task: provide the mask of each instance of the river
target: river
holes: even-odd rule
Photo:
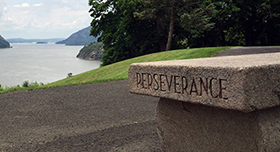
[[[98,68],[102,62],[96,61],[92,61],[84,60],[76,58],[76,56],[79,52],[82,46],[68,46],[57,44],[46,44],[24,43],[11,43],[12,48],[6,49],[0,49],[0,83],[2,86],[10,86],[21,85],[25,81],[33,82],[44,83],[44,84],[56,81],[61,79],[66,78],[68,73],[72,73],[74,75]]]

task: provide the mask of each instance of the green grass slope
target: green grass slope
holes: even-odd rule
[[[120,80],[128,79],[128,71],[129,67],[132,63],[149,62],[156,61],[177,60],[182,59],[201,58],[210,57],[222,51],[231,48],[229,47],[210,47],[208,48],[204,48],[186,49],[170,51],[163,52],[151,54],[146,55],[126,60],[113,64],[106,66],[90,71],[71,77],[42,86],[40,87],[44,88],[64,86],[83,84],[102,82]]]

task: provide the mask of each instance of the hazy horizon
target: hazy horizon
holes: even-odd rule
[[[69,37],[65,38],[56,37],[50,38],[23,38],[19,37],[13,38],[7,38],[3,37],[7,40],[8,39],[22,39],[29,40],[36,39],[34,40],[43,39],[41,40],[50,39],[66,39]]]
[[[88,0],[83,0],[79,1],[73,0],[51,0],[47,1],[43,0],[0,0],[0,35],[6,39],[18,38],[31,39],[43,39],[64,38],[68,38],[71,34],[89,26],[92,19],[87,11],[91,8],[88,5]]]

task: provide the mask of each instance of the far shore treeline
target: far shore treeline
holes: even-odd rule
[[[150,53],[175,49],[185,48],[221,46],[257,46],[280,45],[280,0],[225,0],[221,1],[217,0],[127,0],[109,0],[105,1],[99,0],[89,0],[90,10],[90,14],[93,19],[91,23],[91,35],[96,37],[100,35],[99,41],[104,43],[102,60],[103,65],[107,65],[113,63],[130,58]]]

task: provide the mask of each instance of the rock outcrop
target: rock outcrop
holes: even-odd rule
[[[0,34],[0,48],[10,48],[11,47],[9,43],[10,42],[7,42]]]
[[[96,43],[92,43],[87,46],[83,47],[80,51],[78,55],[76,57],[81,59],[92,60],[101,60],[103,53],[103,44],[100,42]]]

